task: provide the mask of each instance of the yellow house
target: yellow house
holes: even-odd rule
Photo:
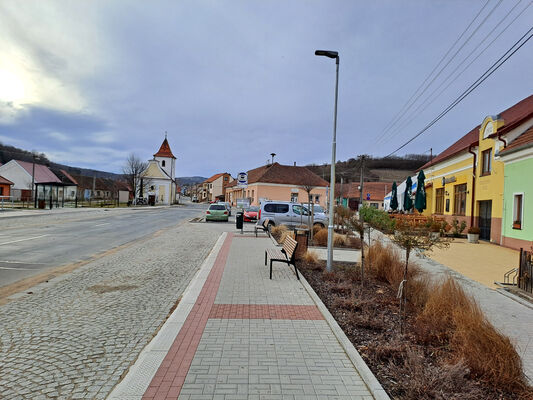
[[[450,224],[455,220],[466,222],[467,227],[476,226],[480,228],[480,238],[499,244],[502,244],[502,226],[504,179],[504,164],[496,156],[507,144],[533,125],[533,95],[495,116],[488,116],[477,126],[423,167],[426,177],[427,208],[423,214],[443,216]]]
[[[230,183],[226,190],[226,200],[236,206],[237,199],[244,197],[250,199],[250,205],[259,205],[260,200],[273,200],[299,202],[308,202],[308,189],[313,202],[326,208],[328,182],[323,179],[305,167],[283,165],[276,163],[253,169],[248,172],[248,187],[244,189],[236,187],[237,181]]]

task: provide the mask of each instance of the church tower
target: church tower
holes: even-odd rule
[[[175,173],[176,175],[175,166],[175,162],[176,158],[173,154],[171,150],[167,139],[167,135],[165,133],[165,138],[158,152],[154,154],[154,159],[159,162],[159,165],[169,177],[173,180],[175,179]]]

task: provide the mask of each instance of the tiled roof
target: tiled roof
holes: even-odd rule
[[[40,164],[35,164],[35,183],[61,183],[61,181],[47,166]],[[14,160],[31,175],[33,170],[33,163],[24,161]]]
[[[173,154],[168,143],[167,138],[165,138],[158,152],[154,154],[154,157],[163,157],[176,158]]]
[[[216,174],[209,178],[204,181],[206,183],[214,182],[216,180],[220,177],[226,174],[230,175],[227,173],[218,173],[220,174]]]
[[[499,114],[498,118],[504,120],[504,125],[498,129],[497,134],[505,133],[512,129],[524,121],[533,117],[533,94],[509,108]],[[479,140],[479,134],[480,124],[438,155],[431,161],[422,166],[420,169],[426,168],[429,166],[444,160],[457,154],[462,151],[466,150],[472,145],[477,145]]]
[[[392,182],[364,182],[363,187],[363,199],[366,200],[366,194],[370,192],[370,200],[378,201],[382,201],[386,195],[392,188]],[[359,182],[351,182],[349,183],[344,183],[342,186],[342,192],[343,198],[360,198]],[[336,182],[335,189],[335,197],[340,197],[341,193],[341,184]]]
[[[531,127],[519,136],[512,142],[506,147],[500,151],[500,154],[508,154],[521,149],[524,148],[533,146],[533,127]]]
[[[290,166],[282,165],[276,162],[276,163],[256,168],[248,171],[248,183],[271,183],[297,185],[300,186],[307,185],[317,187],[328,187],[328,182],[321,178],[306,167]]]
[[[0,175],[0,184],[14,185],[13,184],[13,182],[12,182]]]

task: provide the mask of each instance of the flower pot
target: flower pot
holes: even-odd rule
[[[440,236],[440,232],[430,232],[430,235],[431,239],[435,240],[439,238]]]
[[[468,239],[468,243],[478,243],[479,239],[479,234],[474,234],[468,233],[467,235]]]

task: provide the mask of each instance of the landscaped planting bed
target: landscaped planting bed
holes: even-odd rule
[[[432,284],[416,266],[410,264],[410,271],[406,287],[408,304],[403,325],[403,334],[400,329],[401,317],[397,295],[399,282],[403,279],[403,264],[398,253],[391,248],[385,248],[378,244],[370,249],[371,266],[367,266],[362,286],[359,266],[352,264],[334,264],[333,272],[324,272],[325,264],[309,254],[297,263],[298,267],[374,373],[392,399],[533,399],[533,391],[526,383],[521,367],[521,361],[509,340],[494,329],[483,316],[476,305],[452,279],[438,286]]]

